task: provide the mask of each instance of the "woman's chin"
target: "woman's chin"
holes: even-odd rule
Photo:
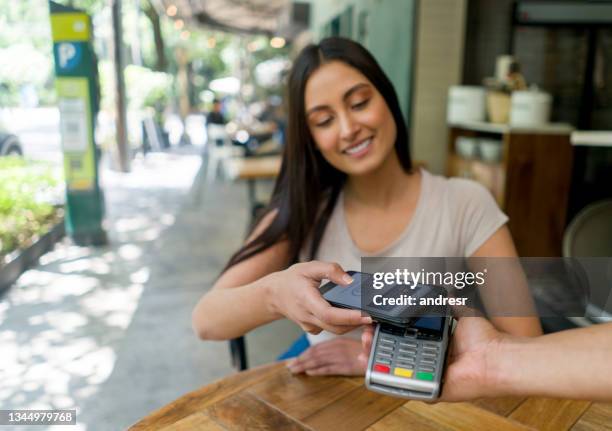
[[[383,165],[382,161],[375,157],[366,157],[368,158],[361,159],[357,161],[352,161],[346,164],[343,170],[347,175],[352,176],[363,176],[371,174],[375,172]]]
[[[327,161],[335,168],[349,176],[362,176],[371,174],[382,168],[385,160],[385,157],[377,151],[372,151],[360,157],[354,157],[344,154],[339,157],[335,154],[333,158],[326,157]]]

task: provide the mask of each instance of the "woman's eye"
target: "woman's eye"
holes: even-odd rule
[[[368,104],[369,100],[370,99],[366,99],[364,100],[359,102],[352,105],[352,109],[358,110],[363,108]]]
[[[329,117],[321,121],[316,122],[315,125],[317,127],[324,127],[330,124],[332,120],[331,117]]]

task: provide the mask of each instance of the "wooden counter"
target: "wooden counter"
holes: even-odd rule
[[[561,431],[566,430],[595,430],[612,429],[612,404],[537,398],[506,398],[481,400],[471,403],[445,403],[429,404],[384,396],[364,389],[363,378],[294,376],[279,362],[228,376],[180,398],[146,417],[129,429],[134,430],[220,430],[229,429],[250,430],[259,429],[282,430],[377,430],[516,430],[537,429]]]

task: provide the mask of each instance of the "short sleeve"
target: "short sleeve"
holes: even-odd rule
[[[508,221],[507,215],[502,212],[490,192],[483,186],[475,181],[454,178],[449,181],[451,186],[449,187],[451,207],[455,209],[454,214],[450,214],[455,231],[460,243],[460,249],[464,251],[464,256],[470,256],[502,226]]]

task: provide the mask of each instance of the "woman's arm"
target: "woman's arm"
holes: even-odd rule
[[[231,267],[221,275],[211,289],[200,300],[194,309],[192,315],[192,325],[197,335],[202,339],[227,339],[242,335],[254,328],[280,318],[277,314],[272,311],[269,304],[268,281],[264,277],[276,271],[283,270],[288,264],[288,241],[281,241],[256,255]],[[270,212],[260,223],[247,241],[250,241],[266,229],[276,216],[276,212]]]
[[[484,258],[506,257],[516,259],[517,265],[513,265],[510,258],[503,266],[503,270],[510,272],[502,277],[499,267],[487,274],[487,284],[481,289],[482,297],[485,307],[489,311],[493,310],[491,320],[498,329],[513,335],[536,336],[542,334],[542,330],[526,279],[518,261],[517,253],[508,228],[505,224],[500,228],[479,247],[471,257]],[[509,300],[515,301],[516,306],[511,309],[507,308],[500,310],[494,305],[502,299],[503,294],[502,307],[508,307]],[[504,310],[509,317],[502,317]],[[492,282],[491,278],[498,278]]]
[[[252,329],[274,320],[284,317],[291,319],[306,331],[315,334],[324,329],[337,334],[345,333],[360,325],[371,323],[371,318],[362,316],[360,311],[334,308],[323,299],[319,291],[319,284],[324,278],[340,285],[350,284],[353,280],[338,264],[315,261],[293,265],[285,270],[289,262],[287,241],[281,241],[252,257],[229,268],[218,280],[210,291],[203,296],[194,309],[192,316],[192,324],[195,331],[201,339],[229,339],[242,335]],[[272,220],[276,214],[272,213],[260,223],[253,236],[258,235]]]

